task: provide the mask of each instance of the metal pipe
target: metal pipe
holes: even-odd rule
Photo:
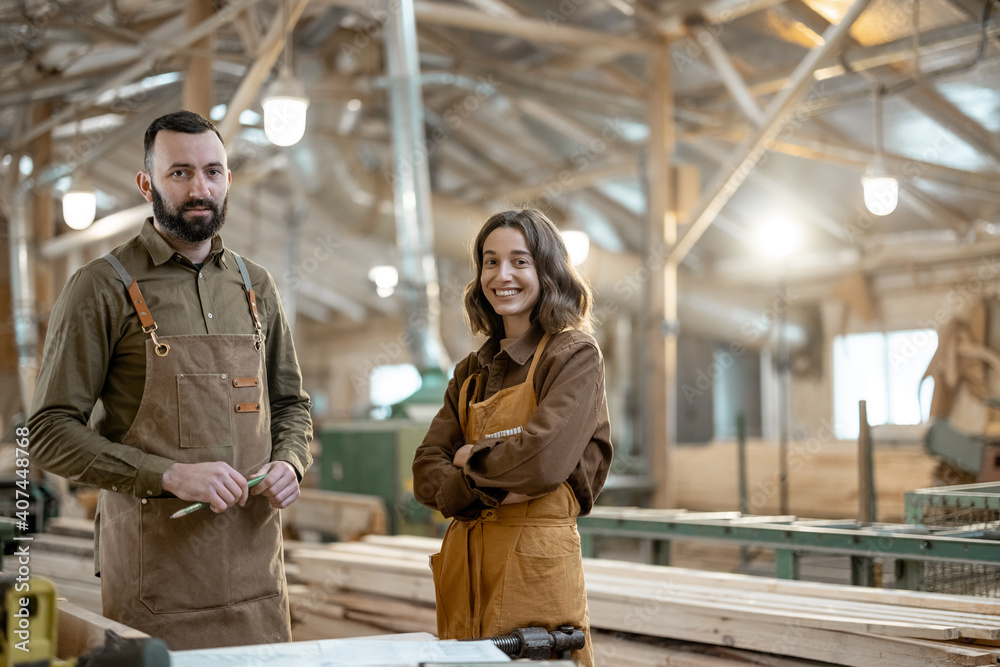
[[[11,295],[16,345],[18,352],[18,378],[22,409],[25,419],[29,411],[38,373],[38,349],[39,341],[35,302],[34,284],[29,262],[30,226],[27,211],[27,200],[31,193],[31,189],[22,185],[13,194],[8,212]]]
[[[430,185],[420,81],[419,60],[413,0],[403,0],[387,12],[384,35],[389,78],[390,108],[394,155],[393,190],[398,246],[401,255],[402,285],[406,295],[407,311],[406,329],[413,361],[421,370],[442,369],[449,364],[440,333],[440,309],[439,286],[433,248],[433,232],[430,202]]]
[[[675,265],[680,263],[711,224],[713,220],[748,177],[766,151],[768,146],[794,116],[788,112],[808,91],[814,80],[814,72],[839,47],[848,34],[851,26],[872,0],[857,0],[838,25],[832,26],[824,32],[822,45],[810,51],[793,73],[788,83],[767,108],[764,122],[748,141],[738,149],[735,159],[730,167],[723,169],[694,209],[687,231],[678,241],[667,259]]]

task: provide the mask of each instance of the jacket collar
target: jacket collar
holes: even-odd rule
[[[499,348],[499,342],[491,338],[477,351],[477,356],[480,366],[487,366],[494,359],[502,354],[506,354],[513,362],[519,365],[525,365],[534,353],[544,334],[544,330],[536,319],[525,333],[502,349]]]
[[[153,226],[153,218],[149,216],[144,223],[139,235],[140,240],[147,250],[154,265],[159,266],[173,258],[178,253],[167,242]],[[217,258],[225,249],[221,235],[217,234],[212,240],[210,258]]]

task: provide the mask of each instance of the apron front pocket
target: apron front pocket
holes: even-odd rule
[[[212,448],[233,446],[233,424],[234,408],[231,404],[230,391],[230,384],[225,374],[177,374],[176,379],[177,386],[179,443],[180,448]]]
[[[170,515],[191,503],[177,499],[153,499],[141,505],[139,598],[152,613],[168,613],[221,608],[253,600],[276,596],[281,593],[280,524],[276,511],[261,497],[252,497],[245,507],[234,506],[219,515],[206,508],[187,516],[171,520]]]
[[[484,628],[485,632],[495,634],[506,633],[517,627],[532,626],[554,627],[563,623],[573,623],[585,610],[585,589],[582,574],[581,556],[578,545],[574,552],[570,546],[574,543],[571,527],[542,528],[545,534],[542,540],[532,539],[531,535],[538,527],[524,527],[518,546],[507,556],[496,628]],[[563,539],[553,539],[553,529],[563,533]],[[549,549],[535,548],[546,543]],[[527,552],[521,552],[522,546],[527,547]]]

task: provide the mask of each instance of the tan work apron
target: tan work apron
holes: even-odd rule
[[[281,541],[280,513],[262,496],[250,496],[245,507],[234,506],[219,515],[207,508],[174,520],[169,515],[191,504],[187,499],[137,498],[120,493],[101,491],[99,544],[104,616],[164,639],[171,650],[176,650],[290,641],[291,635]],[[105,255],[124,281],[148,339],[146,343],[146,372],[144,393],[136,416],[122,443],[183,463],[222,461],[248,476],[271,460],[270,422],[262,336],[255,298],[243,260],[237,257],[256,334],[157,336],[156,326],[136,283],[113,256]]]
[[[579,535],[575,523],[581,507],[568,483],[563,483],[557,490],[536,499],[482,511],[474,521],[453,520],[444,537],[441,552],[430,557],[436,594],[438,636],[442,639],[478,638],[507,634],[517,628],[538,626],[553,630],[562,625],[572,625],[586,632],[586,647],[572,655],[580,665],[593,666],[593,660]],[[487,436],[503,437],[519,433],[537,408],[533,379],[539,357],[549,338],[547,333],[537,345],[525,383],[504,389],[479,403],[468,403],[476,391],[476,375],[467,378],[461,390],[459,412],[466,443],[474,443]]]

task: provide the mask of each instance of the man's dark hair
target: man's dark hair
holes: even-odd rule
[[[209,120],[194,112],[182,110],[161,116],[153,121],[146,130],[144,138],[144,168],[147,173],[151,173],[153,147],[156,135],[162,130],[193,134],[199,134],[210,131],[214,132],[224,146],[224,141],[215,125]]]

